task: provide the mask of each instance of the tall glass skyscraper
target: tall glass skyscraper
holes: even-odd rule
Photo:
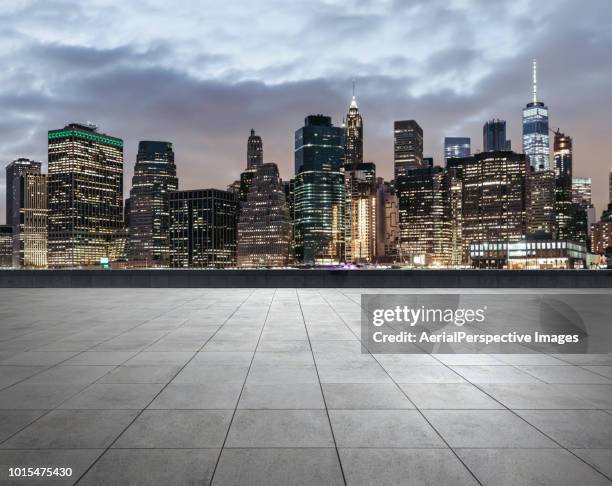
[[[422,167],[423,161],[423,130],[415,120],[394,121],[394,175],[396,179],[407,174],[408,170]]]
[[[273,163],[266,163],[258,167],[252,180],[250,189],[239,216],[237,228],[237,260],[238,266],[254,267],[259,266],[286,266],[292,263],[290,254],[292,230],[292,223],[285,195],[284,184],[280,177],[277,165]]]
[[[247,142],[247,170],[255,170],[263,164],[263,143],[261,137],[255,134],[255,130],[251,129],[250,135]]]
[[[48,265],[54,267],[90,266],[99,264],[100,258],[109,256],[116,234],[123,229],[123,143],[121,139],[98,132],[97,127],[70,123],[62,129],[48,131]]]
[[[344,156],[344,128],[333,126],[331,117],[320,115],[310,115],[305,120],[305,126],[295,131],[295,170],[294,207],[294,231],[296,260],[303,264],[334,264],[344,261],[345,203],[345,190],[343,164]]]
[[[468,137],[445,137],[444,142],[444,157],[445,163],[449,158],[468,157],[471,155],[471,139]]]
[[[169,218],[168,193],[178,190],[178,180],[176,173],[172,143],[160,141],[140,141],[139,145],[130,194],[128,257],[131,266],[158,267],[164,267],[169,266],[170,243],[169,238]]]
[[[484,124],[483,129],[483,152],[504,151],[511,151],[511,141],[506,138],[506,121],[499,119],[491,119]]]
[[[535,59],[533,62],[533,98],[531,102],[527,104],[523,111],[522,125],[523,129],[523,151],[527,157],[529,163],[534,170],[548,170],[550,167],[549,122],[548,107],[542,102],[537,100],[537,65]]]
[[[6,223],[12,227],[12,267],[46,267],[47,263],[47,176],[41,173],[41,163],[24,158],[20,158],[10,163],[6,168]]]

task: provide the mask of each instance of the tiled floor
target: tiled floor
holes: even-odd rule
[[[59,484],[102,485],[367,485],[612,485],[612,356],[484,355],[363,355],[358,340],[360,329],[359,290],[322,289],[141,289],[137,290],[3,289],[0,293],[0,484],[12,484],[7,478],[9,466],[70,466],[74,477]],[[30,484],[21,478],[13,484]],[[35,484],[55,484],[38,479]]]

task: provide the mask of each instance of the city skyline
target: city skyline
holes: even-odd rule
[[[130,185],[139,140],[168,140],[175,146],[177,169],[182,188],[224,187],[244,169],[244,134],[253,127],[266,141],[266,162],[277,162],[283,180],[293,174],[292,135],[307,114],[325,113],[338,125],[350,102],[352,78],[356,79],[356,95],[366,121],[363,159],[375,161],[379,175],[390,180],[393,169],[393,120],[416,119],[424,130],[425,156],[432,156],[441,165],[444,136],[470,136],[474,151],[480,148],[481,124],[492,117],[506,119],[515,150],[520,151],[522,107],[531,100],[531,59],[538,58],[538,95],[550,109],[550,126],[573,136],[575,175],[593,177],[593,195],[598,214],[605,208],[610,159],[606,145],[609,129],[606,83],[612,71],[611,61],[606,61],[612,40],[604,35],[612,17],[602,2],[591,2],[585,7],[566,2],[530,9],[530,2],[502,2],[488,9],[477,2],[450,2],[447,6],[411,3],[409,9],[386,1],[345,5],[315,2],[298,19],[293,33],[276,20],[296,14],[281,4],[274,4],[274,14],[263,13],[268,8],[257,6],[260,21],[251,25],[253,41],[246,50],[230,27],[254,14],[249,4],[223,10],[205,8],[206,17],[188,1],[173,13],[155,2],[134,2],[104,10],[104,2],[92,2],[85,12],[75,3],[49,1],[0,7],[0,16],[12,48],[3,53],[2,98],[6,108],[0,155],[5,164],[22,156],[42,161],[46,172],[46,130],[74,121],[94,121],[105,131],[125,139],[125,187]],[[153,15],[163,17],[170,29],[166,34],[147,34],[143,28]],[[359,32],[360,44],[354,53],[344,54],[345,32]],[[102,12],[118,25],[111,41],[104,33]],[[337,43],[331,54],[319,55],[321,43]],[[70,40],[62,29],[50,28],[59,21],[72,27]],[[201,39],[194,43],[196,21],[202,23]],[[409,52],[401,46],[408,37],[412,42]],[[311,29],[317,36],[298,35]],[[212,27],[219,15],[226,20]],[[566,19],[563,30],[553,28]],[[435,28],[441,19],[445,29]],[[433,31],[437,42],[429,42]]]

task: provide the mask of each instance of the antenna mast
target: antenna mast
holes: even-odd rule
[[[533,103],[535,104],[537,101],[537,63],[536,59],[533,59]]]

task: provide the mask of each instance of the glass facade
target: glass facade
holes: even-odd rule
[[[406,174],[408,170],[421,167],[423,163],[423,130],[415,120],[394,121],[394,177],[397,178]]]
[[[292,231],[292,224],[286,199],[284,186],[279,174],[277,164],[270,163],[259,166],[253,178],[247,198],[241,209],[238,224],[237,256],[238,266],[254,267],[259,266],[286,266],[292,263],[290,251]]]
[[[47,265],[47,176],[41,173],[41,163],[21,158],[10,163],[6,168],[6,187],[7,191],[6,222],[12,227],[13,241],[12,253],[13,257],[12,267],[45,268]]]
[[[102,257],[108,257],[115,235],[123,229],[123,143],[121,139],[98,133],[95,127],[76,124],[71,124],[60,130],[53,130],[48,133],[48,265],[54,267],[96,266]]]
[[[400,262],[415,266],[447,266],[450,262],[450,243],[451,239],[449,211],[447,177],[442,167],[425,167],[425,168],[409,170],[406,175],[398,178],[395,185],[399,203],[399,219],[400,239],[399,244]]]
[[[236,266],[236,232],[238,203],[236,195],[231,192],[213,189],[172,192],[169,197],[170,221],[170,266],[174,268],[204,267],[225,268]]]
[[[296,131],[295,136],[294,234],[295,240],[295,254],[297,262],[304,264],[337,264],[344,261],[345,253],[345,187],[343,163],[344,157],[344,128],[332,126],[331,118],[323,115],[311,115],[306,118],[305,126]]]
[[[129,233],[127,254],[130,266],[157,267],[165,267],[169,265],[169,253],[170,249],[169,232],[169,209],[168,194],[178,190],[178,181],[172,144],[168,142],[156,141],[140,141],[139,145],[130,194]]]
[[[493,119],[486,122],[483,127],[483,152],[502,151],[507,151],[511,150],[511,141],[506,138],[506,121],[499,119]]]
[[[471,154],[471,139],[468,137],[445,137],[444,142],[444,158],[445,162],[450,158],[465,157],[469,157]]]
[[[549,170],[550,165],[549,126],[548,108],[541,102],[533,102],[528,104],[523,110],[523,117],[522,121],[523,133],[523,151],[528,158],[530,165],[536,170]]]

